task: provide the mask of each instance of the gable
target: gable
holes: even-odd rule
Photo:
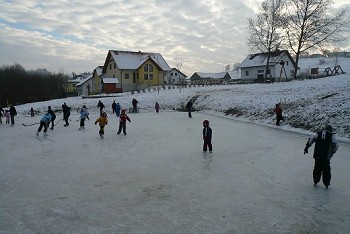
[[[240,65],[239,67],[242,68],[255,67],[259,67],[266,66],[267,61],[268,57],[268,53],[257,53],[259,54],[254,54],[248,55],[245,59]],[[271,65],[273,66],[280,63],[281,60],[285,61],[289,60],[295,67],[295,62],[293,58],[291,56],[288,51],[284,50],[285,51],[277,51],[270,53],[270,58],[269,63],[270,67]]]

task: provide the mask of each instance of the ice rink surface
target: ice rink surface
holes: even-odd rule
[[[38,125],[23,127],[22,122],[34,122],[41,118],[20,117],[16,119],[16,126],[0,125],[0,233],[279,233],[350,233],[350,199],[349,160],[350,144],[340,143],[339,149],[331,161],[332,175],[331,185],[327,191],[321,183],[314,187],[312,179],[313,159],[313,147],[309,149],[309,155],[303,155],[303,149],[309,136],[273,128],[235,121],[195,112],[192,119],[184,112],[128,114],[132,122],[127,124],[127,136],[116,134],[118,121],[115,116],[110,116],[103,141],[98,135],[98,127],[93,124],[97,116],[91,115],[84,131],[79,131],[78,115],[72,115],[69,127],[63,127],[63,120],[45,137],[41,132],[39,138],[35,134]],[[208,119],[213,130],[213,153],[204,156],[202,152],[202,123],[203,119]]]

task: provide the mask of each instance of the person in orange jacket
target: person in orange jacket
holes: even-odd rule
[[[95,121],[95,126],[98,122],[100,127],[99,132],[99,134],[102,139],[104,138],[104,130],[105,124],[106,126],[108,122],[108,118],[106,113],[104,112],[102,112],[99,118]]]

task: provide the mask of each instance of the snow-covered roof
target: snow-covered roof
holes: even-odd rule
[[[252,54],[247,56],[244,61],[240,64],[240,68],[252,67],[256,67],[265,66],[267,62],[268,54],[269,53],[260,53],[256,54]],[[286,61],[288,58],[293,64],[294,62],[293,58],[290,55],[288,51],[284,50],[285,51],[277,51],[270,54],[270,58],[269,63],[270,65],[274,65],[280,63],[281,60]]]
[[[92,74],[88,75],[87,77],[80,79],[80,82],[74,86],[80,86],[84,84],[86,82],[92,78]]]
[[[119,69],[130,69],[134,70],[137,69],[149,59],[152,59],[162,70],[166,71],[171,69],[160,53],[150,53],[142,52],[120,51],[115,51],[111,50],[110,52]]]
[[[98,66],[95,70],[95,71],[98,77],[99,76],[100,77],[103,73],[102,74],[103,68],[103,66]]]
[[[103,83],[106,84],[119,84],[119,79],[117,78],[103,78]]]

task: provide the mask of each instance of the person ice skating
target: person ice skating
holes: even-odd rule
[[[191,101],[190,101],[186,104],[186,108],[188,112],[188,117],[191,118],[192,118],[191,111],[192,113],[192,105],[193,105]]]
[[[10,110],[11,125],[12,126],[14,126],[15,123],[14,118],[17,114],[16,108],[12,105],[11,105],[9,110]]]
[[[113,101],[112,106],[112,113],[114,114],[115,113],[116,105],[115,101]]]
[[[121,107],[119,103],[116,103],[115,109],[115,113],[118,118],[120,115]]]
[[[327,189],[330,184],[331,178],[331,174],[330,161],[334,153],[338,150],[338,146],[336,137],[334,136],[333,129],[331,125],[326,125],[325,129],[316,133],[312,138],[309,138],[304,149],[304,154],[308,154],[308,149],[314,142],[315,145],[313,157],[315,161],[314,165],[313,174],[314,186],[320,181],[322,174],[322,180]]]
[[[65,122],[65,125],[63,126],[67,127],[65,126],[69,126],[69,122],[67,121],[69,121],[69,117],[71,113],[70,112],[71,108],[67,106],[65,102],[64,103],[62,106],[63,112],[63,118]]]
[[[30,110],[31,117],[34,117],[34,110],[32,106]]]
[[[4,109],[0,107],[0,124],[2,124],[2,118],[4,115]]]
[[[79,130],[81,130],[85,128],[85,119],[89,119],[89,113],[85,105],[84,104],[80,112],[80,126]]]
[[[208,148],[209,148],[209,152],[212,153],[212,145],[211,141],[212,137],[212,130],[209,126],[209,122],[208,120],[204,120],[203,123],[203,142],[204,140],[203,147],[203,152],[206,153]]]
[[[160,106],[158,102],[157,103],[156,101],[155,106],[156,113],[159,113]]]
[[[283,122],[284,120],[284,116],[283,118],[282,111],[283,111],[280,105],[281,104],[276,104],[274,110],[274,111],[276,115],[276,125],[279,126],[280,124],[281,119]]]
[[[48,125],[48,128],[51,122],[51,128],[49,129],[53,130],[54,128],[54,120],[56,119],[56,115],[52,109],[51,110],[51,106],[48,106],[48,114],[49,112],[51,116],[51,120]]]
[[[41,119],[39,128],[38,129],[36,135],[39,136],[39,134],[41,131],[44,126],[44,136],[47,136],[47,130],[52,117],[50,113],[48,111]]]
[[[134,98],[133,97],[132,103],[133,109],[133,113],[138,113],[137,104],[138,106],[138,101]]]
[[[5,115],[4,113],[5,117],[5,122],[6,124],[10,124],[10,114],[9,110],[5,110]]]
[[[105,106],[101,101],[100,99],[97,106],[97,108],[101,109],[100,110],[100,115],[101,115]]]
[[[104,130],[105,124],[106,126],[108,122],[108,118],[106,113],[104,112],[102,112],[99,118],[95,121],[95,126],[98,122],[99,124],[99,128],[100,126],[99,133],[100,136],[103,140],[104,136]]]
[[[119,129],[117,133],[118,135],[122,132],[120,131],[123,131],[123,134],[126,135],[127,135],[126,130],[126,121],[128,120],[130,123],[131,121],[130,119],[125,112],[125,110],[122,110],[121,114],[119,118]]]

